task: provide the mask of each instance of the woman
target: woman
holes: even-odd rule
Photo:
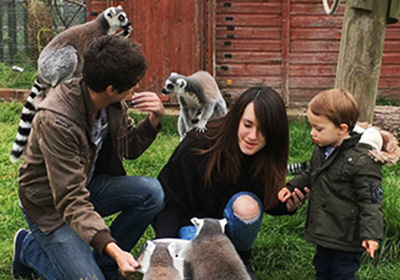
[[[154,224],[157,238],[178,237],[191,240],[194,236],[195,230],[189,219],[193,217],[227,218],[226,232],[248,269],[251,270],[250,259],[252,246],[259,231],[263,212],[275,215],[287,214],[294,211],[306,199],[299,190],[295,190],[295,195],[285,204],[278,202],[277,194],[284,184],[287,170],[289,133],[285,104],[277,92],[268,87],[253,87],[241,94],[228,114],[223,118],[209,122],[205,134],[192,130],[178,146],[158,176],[166,194],[166,206],[159,214]],[[255,280],[254,271],[249,272]]]

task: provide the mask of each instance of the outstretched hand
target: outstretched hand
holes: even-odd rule
[[[140,265],[134,258],[131,253],[124,251],[121,249],[119,247],[116,243],[112,242],[106,245],[105,250],[106,253],[115,260],[118,266],[121,273],[124,277],[128,276],[134,273],[140,266]]]
[[[291,212],[295,211],[298,208],[302,205],[304,204],[305,200],[309,197],[310,191],[310,189],[306,187],[304,188],[305,194],[302,192],[297,188],[296,187],[289,197],[287,194],[284,198],[284,203],[286,200],[286,206],[288,211]]]
[[[149,120],[153,127],[157,128],[160,122],[161,117],[164,115],[164,107],[160,99],[156,93],[152,92],[144,91],[146,92],[134,93],[131,100],[133,107],[141,112],[146,112],[150,113]]]

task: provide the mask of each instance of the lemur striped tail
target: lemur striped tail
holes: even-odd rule
[[[28,97],[24,105],[21,116],[17,134],[11,150],[10,160],[14,163],[20,158],[26,146],[31,129],[32,121],[36,111],[33,102],[36,97],[42,94],[45,88],[36,78],[34,84]]]
[[[308,162],[299,162],[295,163],[289,164],[287,166],[288,173],[291,174],[300,174],[300,173],[308,168],[309,164]]]

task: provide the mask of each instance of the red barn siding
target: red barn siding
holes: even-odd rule
[[[148,70],[145,76],[140,83],[140,89],[145,90],[160,91],[171,72],[177,72],[184,75],[190,75],[198,70],[203,69],[205,53],[203,48],[204,36],[204,5],[203,1],[191,0],[178,1],[164,0],[134,0],[136,1],[126,1],[125,6],[134,28],[133,38],[141,45],[144,53],[148,61]],[[176,103],[176,99],[174,97],[171,102]]]
[[[290,56],[290,101],[307,101],[319,91],[324,89],[333,87],[335,82],[337,60],[340,44],[343,17],[345,5],[344,0],[340,5],[338,10],[335,15],[331,16],[325,15],[320,0],[310,1],[306,1],[292,0],[291,9],[291,33]],[[400,78],[400,26],[397,24],[393,26],[388,25],[382,63],[379,90],[379,95],[388,95],[395,98],[400,96],[399,80]]]
[[[149,62],[149,70],[140,85],[141,89],[160,90],[171,71],[189,75],[198,70],[205,69],[214,75],[222,91],[230,94],[234,97],[248,87],[258,85],[268,85],[277,90],[287,102],[307,101],[320,91],[334,86],[345,4],[342,0],[336,15],[329,16],[324,13],[321,0],[150,0],[109,1],[101,0],[88,1],[88,14],[92,10],[103,10],[106,6],[122,4],[131,20],[135,29],[133,38],[141,44]],[[400,100],[400,23],[393,25],[388,24],[379,85],[379,94]]]
[[[216,0],[216,15],[216,72],[217,80],[222,92],[236,96],[248,87],[258,85],[269,85],[273,87],[278,91],[282,91],[282,6],[281,0],[269,1],[228,1]]]

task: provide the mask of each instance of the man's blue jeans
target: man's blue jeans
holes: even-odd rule
[[[262,220],[263,216],[262,208],[262,204],[257,196],[250,192],[240,192],[232,196],[225,207],[224,212],[224,218],[227,219],[226,233],[232,242],[235,247],[237,251],[245,251],[250,250],[258,234]],[[246,195],[250,196],[257,202],[259,206],[260,212],[259,216],[255,219],[251,221],[245,221],[239,217],[235,215],[233,209],[233,205],[237,198],[242,195]],[[189,240],[193,239],[196,233],[196,229],[195,226],[185,226],[180,229],[179,233],[179,237],[183,239]]]
[[[20,257],[21,262],[31,268],[41,277],[51,280],[87,280],[120,279],[117,265],[114,260],[91,249],[72,228],[65,224],[50,234],[46,234],[39,230],[27,217],[28,224],[31,231],[23,241],[23,248]],[[157,179],[138,176],[119,176],[95,175],[88,186],[90,193],[90,200],[93,204],[96,211],[103,217],[119,213],[110,226],[111,234],[122,249],[129,252],[141,237],[151,221],[163,206],[164,193]]]

